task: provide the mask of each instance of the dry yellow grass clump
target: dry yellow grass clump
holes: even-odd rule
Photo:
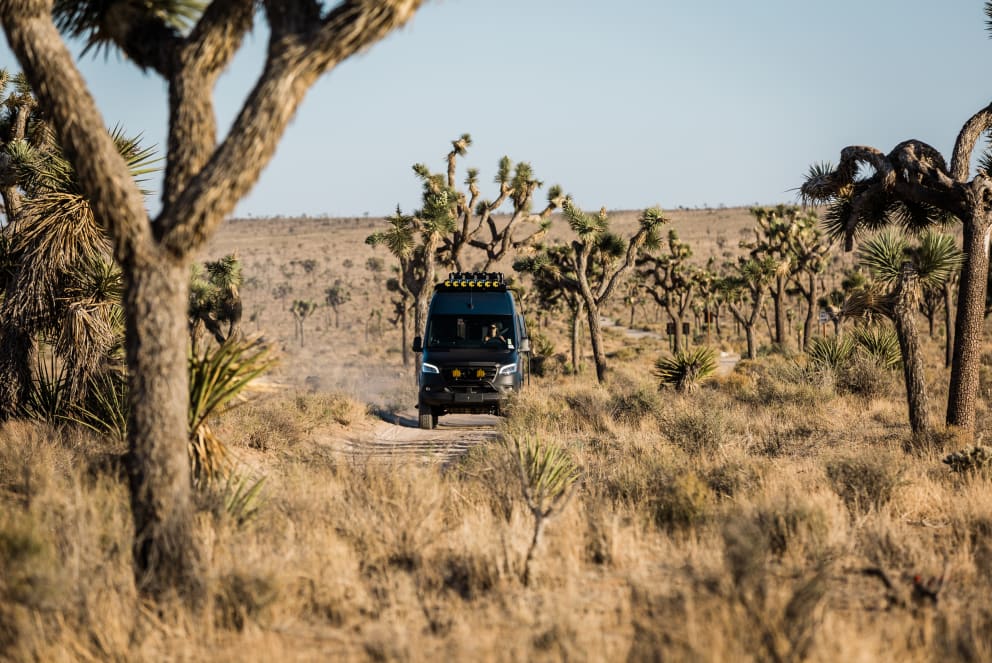
[[[690,397],[656,389],[633,363],[618,366],[606,388],[579,377],[548,379],[525,390],[501,425],[502,441],[478,446],[452,464],[374,458],[341,452],[332,441],[374,428],[362,404],[341,395],[290,393],[240,407],[217,422],[217,434],[230,442],[242,476],[266,478],[250,505],[239,505],[230,484],[203,492],[199,531],[207,549],[209,602],[198,612],[139,603],[130,574],[130,525],[121,451],[78,430],[12,423],[0,429],[0,654],[8,660],[628,660],[989,660],[992,656],[992,495],[988,473],[954,473],[939,461],[943,452],[910,455],[897,384],[866,397],[800,376],[790,361],[770,357],[710,383]],[[561,449],[580,477],[550,512],[525,582],[525,562],[535,523],[521,491],[521,470],[513,439]]]

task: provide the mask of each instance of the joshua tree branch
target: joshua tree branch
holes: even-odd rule
[[[246,100],[227,137],[201,171],[191,180],[174,205],[163,211],[162,223],[169,229],[161,241],[166,248],[177,253],[197,250],[256,182],[263,168],[270,160],[282,135],[307,91],[317,77],[351,55],[373,43],[407,21],[423,0],[395,0],[375,3],[358,0],[344,3],[331,12],[316,32],[310,27],[293,38],[287,32],[291,22],[282,3],[269,0],[265,5],[273,23],[265,69],[256,85]],[[298,19],[300,13],[289,11],[292,17]]]
[[[955,143],[952,155],[950,173],[957,182],[967,181],[970,170],[970,161],[978,140],[983,133],[992,129],[992,103],[971,117],[961,129]]]

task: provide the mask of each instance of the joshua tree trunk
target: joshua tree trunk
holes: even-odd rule
[[[148,403],[154,407],[130,407],[128,426],[130,446],[128,469],[131,492],[131,504],[135,530],[134,555],[137,583],[143,593],[160,596],[175,586],[192,596],[199,596],[202,586],[199,549],[193,542],[193,507],[190,492],[190,470],[187,452],[188,428],[186,418],[189,396],[187,364],[183,360],[187,343],[188,261],[161,254],[144,264],[125,263],[125,307],[133,314],[127,317],[126,354],[129,371],[129,391],[131,404]]]
[[[956,320],[946,423],[973,431],[979,383],[980,354],[984,323],[984,311],[989,265],[988,245],[990,228],[992,224],[992,210],[981,209],[971,218],[963,219],[964,250],[967,256],[960,275]]]
[[[813,333],[816,315],[817,285],[816,275],[810,271],[807,275],[808,280],[805,294],[806,308],[806,313],[803,328],[801,351],[806,350]]]
[[[409,321],[407,301],[405,292],[402,297],[402,302],[400,312],[401,340],[401,351],[403,366],[406,367],[410,365],[410,354],[411,350],[408,338],[408,329]]]
[[[10,325],[0,332],[0,420],[16,416],[28,396],[31,386],[34,365],[37,354],[36,344],[32,335],[16,325]]]
[[[674,347],[676,352],[677,352],[683,349],[683,336],[682,325],[683,321],[681,315],[679,315],[677,311],[670,307],[669,306],[668,311],[670,319],[673,321],[674,329]]]
[[[787,348],[790,344],[789,335],[787,331],[788,326],[786,320],[785,303],[786,295],[786,283],[787,277],[782,275],[777,275],[771,294],[773,302],[775,324],[774,337],[774,342],[783,350]]]
[[[595,304],[591,306],[586,301],[586,311],[590,332],[590,338],[598,382],[602,383],[605,379],[607,368],[607,363],[603,344],[602,333],[599,318],[598,308]]]
[[[581,362],[581,319],[584,307],[583,303],[579,300],[571,308],[571,356],[573,369],[575,373],[579,373],[582,367]]]
[[[952,363],[954,342],[953,309],[953,279],[949,278],[943,283],[944,314],[945,336],[945,368],[951,367]]]
[[[918,288],[918,281],[910,265],[905,265],[900,275],[894,292],[895,300],[893,311],[893,318],[902,354],[910,423],[914,434],[928,434],[932,429],[929,411],[929,400],[915,315],[916,309],[916,299],[915,294]]]

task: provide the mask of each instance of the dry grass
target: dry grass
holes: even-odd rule
[[[230,508],[232,489],[220,486],[201,496],[198,535],[205,548],[209,601],[201,613],[139,603],[131,575],[131,525],[120,448],[77,430],[11,423],[0,428],[0,659],[16,661],[303,660],[568,660],[992,661],[992,472],[953,472],[941,459],[970,442],[942,435],[943,448],[906,453],[910,440],[901,375],[862,366],[843,377],[814,375],[793,357],[765,355],[685,396],[659,389],[649,370],[666,343],[607,333],[612,372],[606,386],[595,385],[589,360],[578,377],[553,370],[520,395],[500,427],[506,436],[531,436],[561,446],[581,469],[581,481],[562,512],[549,519],[525,586],[521,576],[533,529],[508,444],[478,445],[454,464],[372,460],[338,452],[327,440],[369,434],[374,425],[367,406],[400,411],[416,402],[410,372],[399,363],[399,333],[385,322],[382,336],[364,337],[370,312],[387,310],[384,277],[364,269],[371,251],[360,243],[375,221],[270,221],[235,223],[224,229],[212,251],[239,250],[246,267],[246,319],[282,346],[286,360],[274,377],[283,393],[243,405],[214,423],[218,436],[229,443],[242,477],[265,479],[251,514]],[[338,277],[354,289],[337,328],[325,311],[317,311],[304,349],[293,343],[291,317],[273,293],[281,284],[293,288],[291,298],[321,299],[322,288]],[[747,211],[678,212],[679,230],[703,259],[723,245],[736,246]],[[946,380],[938,339],[928,343],[927,368],[938,409]],[[541,328],[560,353],[567,349],[567,328],[552,316]],[[936,605],[920,588],[947,571]],[[979,409],[979,431],[988,424],[988,374]],[[741,348],[731,325],[713,347]],[[652,311],[637,311],[641,325],[664,328]]]
[[[74,431],[9,423],[0,434],[0,641],[11,660],[227,660],[235,658],[390,660],[465,659],[500,660],[731,659],[780,660],[984,660],[992,653],[991,484],[982,473],[954,474],[935,456],[905,455],[885,407],[867,408],[859,397],[824,393],[814,405],[773,369],[760,379],[775,380],[757,400],[740,376],[713,384],[689,400],[620,374],[609,391],[579,379],[529,390],[518,400],[504,427],[563,444],[582,469],[582,484],[563,512],[550,520],[526,587],[520,575],[532,528],[506,444],[477,447],[454,466],[363,461],[327,452],[320,442],[342,411],[358,417],[351,426],[365,426],[361,405],[325,395],[292,395],[235,410],[219,427],[242,432],[234,452],[268,478],[258,514],[241,524],[223,509],[204,510],[198,529],[208,551],[210,606],[201,614],[139,605],[130,575],[129,524],[126,490],[106,443]],[[947,579],[937,604],[914,599],[913,576],[938,576],[947,568]]]

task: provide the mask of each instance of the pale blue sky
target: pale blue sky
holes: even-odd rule
[[[239,205],[236,215],[376,216],[417,207],[420,188],[409,166],[419,161],[440,172],[451,140],[468,131],[475,141],[462,165],[478,167],[489,198],[498,158],[529,161],[546,184],[559,183],[585,208],[636,209],[660,203],[664,208],[790,202],[810,163],[836,159],[842,146],[865,143],[886,151],[908,137],[927,141],[948,155],[962,122],[992,100],[987,78],[992,46],[984,25],[983,2],[976,0],[754,0],[565,2],[546,0],[432,0],[407,27],[323,77],[311,91],[254,191]],[[113,57],[87,57],[81,65],[109,125],[118,124],[160,146],[164,143],[166,104],[164,83]],[[266,39],[263,26],[250,37],[232,69],[219,82],[216,98],[222,126],[231,121],[260,67]],[[18,68],[5,48],[3,65]]]

